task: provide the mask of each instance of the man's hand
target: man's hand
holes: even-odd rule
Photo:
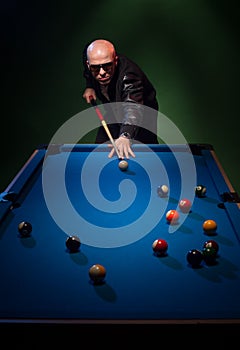
[[[118,150],[119,156],[121,158],[125,158],[129,159],[130,157],[131,156],[135,158],[135,155],[131,148],[131,142],[128,138],[120,136],[119,138],[115,140],[115,144]],[[112,158],[115,152],[114,148],[112,144],[109,144],[109,147],[112,147],[112,149],[107,157]]]
[[[96,94],[94,89],[90,88],[86,88],[83,94],[83,98],[85,98],[87,103],[90,103],[91,101],[90,97],[93,97],[94,100],[96,100]]]

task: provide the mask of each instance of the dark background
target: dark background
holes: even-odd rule
[[[237,1],[189,0],[122,0],[92,1],[70,0],[62,2],[57,0],[27,1],[16,2],[3,0],[1,4],[1,73],[2,78],[1,107],[1,155],[0,192],[4,190],[39,144],[48,143],[61,125],[74,115],[89,107],[82,98],[83,87],[81,54],[85,43],[97,37],[103,37],[114,42],[118,51],[127,55],[139,64],[156,86],[161,112],[173,121],[181,131],[188,142],[212,144],[224,169],[236,191],[240,194],[239,127],[239,39],[238,30],[239,14]],[[67,334],[67,345],[77,341],[80,345],[84,335],[91,345],[96,338],[97,344],[106,344],[110,334],[115,336],[118,342],[126,342],[125,329],[117,327],[113,329],[96,327],[90,335],[84,330],[80,334],[79,329],[66,333],[66,328],[55,331],[52,327],[47,328],[48,340],[44,337],[46,330],[37,325],[37,341],[47,342],[53,334],[52,340],[62,345],[63,336]],[[198,338],[209,343],[229,346],[233,339],[232,332],[233,328],[231,324],[212,328],[198,325]],[[188,336],[197,329],[177,325],[173,330],[178,340],[183,340],[184,347],[193,345]],[[32,347],[33,330],[28,325],[23,329],[17,325],[17,335],[14,339]],[[152,338],[154,345],[164,341],[169,345],[172,338],[161,328],[161,332],[151,325],[151,333],[155,337],[148,337],[148,344]],[[144,337],[149,328],[127,328],[135,342]],[[2,328],[1,335],[6,335],[10,343],[9,333]],[[97,337],[92,336],[98,330]],[[239,331],[233,334],[238,337]],[[231,337],[226,337],[231,331]]]
[[[161,112],[170,119],[180,129],[188,143],[205,143],[213,145],[218,158],[235,190],[240,194],[239,123],[239,40],[237,29],[239,19],[238,2],[230,1],[189,0],[175,1],[164,0],[114,1],[97,1],[85,2],[77,0],[70,0],[64,2],[39,0],[31,2],[20,1],[17,5],[10,1],[1,4],[1,24],[3,36],[1,51],[3,84],[1,123],[1,164],[0,191],[4,190],[39,144],[48,143],[61,125],[74,115],[89,107],[82,98],[84,83],[82,75],[82,51],[85,44],[95,38],[102,37],[112,41],[118,50],[137,62],[147,74],[156,87]],[[95,142],[91,137],[86,142]]]

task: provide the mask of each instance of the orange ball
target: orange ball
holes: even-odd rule
[[[93,283],[98,284],[103,282],[105,278],[106,274],[106,270],[104,266],[99,264],[95,264],[91,266],[89,270],[89,276]]]
[[[217,223],[214,220],[210,219],[205,221],[204,221],[203,225],[203,229],[207,234],[211,234],[216,232],[217,227]]]
[[[166,218],[169,223],[176,223],[179,219],[179,214],[177,210],[169,210],[166,214]]]

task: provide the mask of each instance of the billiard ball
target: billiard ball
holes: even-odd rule
[[[168,244],[166,240],[162,239],[157,239],[153,242],[152,247],[153,251],[156,255],[161,256],[166,255],[166,253],[168,249]]]
[[[214,240],[207,240],[205,243],[204,241],[203,248],[214,248],[218,254],[219,248],[219,247],[218,243]]]
[[[168,249],[168,244],[166,240],[164,239],[158,238],[160,239],[156,239],[152,244],[152,248],[153,252],[157,255],[165,255]]]
[[[160,197],[167,197],[169,192],[169,189],[167,185],[162,185],[157,187],[157,192]]]
[[[195,187],[195,193],[197,197],[205,197],[207,189],[206,188],[204,185],[199,185]]]
[[[31,223],[27,222],[28,221],[24,221],[20,223],[19,222],[18,229],[19,234],[20,232],[21,237],[28,237],[30,236],[32,231],[32,227]]]
[[[203,252],[198,249],[192,249],[190,250],[189,250],[186,256],[186,258],[189,264],[193,267],[199,267],[201,263],[203,260]]]
[[[177,223],[177,220],[178,222],[180,216],[179,215],[178,211],[176,210],[169,210],[166,214],[166,218],[168,222],[173,224],[176,223]]]
[[[81,245],[80,239],[76,236],[69,236],[66,240],[65,244],[66,244],[67,249],[71,252],[77,252],[79,249]]]
[[[210,265],[215,264],[217,256],[217,252],[215,248],[207,246],[202,249],[203,259],[206,263],[206,264]]]
[[[95,264],[91,266],[89,270],[89,276],[91,280],[94,284],[99,284],[103,283],[106,276],[106,269],[103,265],[99,264]]]
[[[128,162],[126,160],[123,160],[119,161],[119,165],[118,163],[119,168],[123,171],[127,170],[128,166]]]
[[[180,200],[178,206],[179,204],[179,210],[180,208],[181,212],[186,213],[190,212],[190,211],[192,204],[190,200],[188,199],[184,199],[186,198]]]
[[[203,226],[202,224],[203,228],[203,229],[206,234],[215,234],[216,232],[217,227],[217,223],[213,220],[209,219],[209,220],[204,221]]]

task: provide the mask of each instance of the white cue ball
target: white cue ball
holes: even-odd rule
[[[128,162],[125,160],[121,160],[118,165],[120,169],[124,171],[127,170],[128,166]]]

